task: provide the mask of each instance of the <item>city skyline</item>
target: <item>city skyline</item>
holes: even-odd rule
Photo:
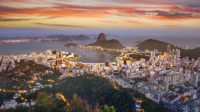
[[[0,0],[0,111],[9,112],[161,112],[200,112],[200,8],[200,0]]]

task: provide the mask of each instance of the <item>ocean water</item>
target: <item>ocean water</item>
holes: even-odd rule
[[[30,42],[14,43],[4,44],[0,44],[0,55],[12,55],[21,54],[25,54],[33,52],[42,52],[48,50],[60,50],[70,52],[81,55],[81,59],[80,57],[77,61],[81,62],[94,63],[100,63],[104,62],[108,60],[112,61],[115,59],[116,55],[117,54],[106,53],[108,52],[103,52],[92,50],[83,49],[73,48],[65,47],[64,45],[68,42],[43,42],[34,41]],[[77,41],[74,43],[82,44],[80,45],[85,45],[92,42],[92,40],[88,40],[90,41]]]
[[[107,38],[111,39],[114,38],[120,40],[124,46],[133,46],[137,45],[138,42],[141,42],[147,39],[154,39],[162,41],[173,44],[180,47],[185,48],[187,44],[190,47],[188,48],[194,49],[192,48],[200,47],[200,34],[199,37],[177,37],[179,36],[175,37],[168,37],[152,36],[147,36],[149,37],[145,36],[122,36],[124,37],[120,36],[112,36]]]
[[[68,42],[55,42],[57,41],[52,42],[48,42],[30,41],[32,42],[13,43],[4,44],[0,44],[0,55],[22,54],[24,54],[34,52],[42,52],[48,50],[60,50],[70,52],[81,55],[81,59],[80,57],[77,61],[91,63],[100,63],[104,62],[108,60],[113,61],[117,55],[117,54],[110,53],[97,51],[93,50],[81,49],[65,47],[64,45]],[[156,39],[171,43],[184,48],[188,44],[190,48],[194,48],[200,45],[200,38],[167,38],[151,37],[152,39]],[[141,37],[133,37],[129,36],[125,37],[114,36],[116,37],[110,36],[106,37],[109,39],[115,38],[113,39],[117,39],[125,46],[134,46],[139,42],[143,41],[149,38]],[[90,39],[92,40],[82,41],[75,41],[73,42],[82,45],[87,45],[87,44],[95,42],[95,39]]]

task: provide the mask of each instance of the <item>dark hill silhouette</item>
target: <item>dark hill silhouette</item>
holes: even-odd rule
[[[198,48],[193,49],[189,49],[187,50],[182,48],[169,43],[157,40],[152,39],[148,39],[146,40],[143,42],[142,42],[135,46],[139,48],[137,49],[144,50],[152,50],[156,49],[161,52],[166,52],[167,50],[167,46],[170,45],[171,49],[180,49],[181,51],[181,57],[197,58],[200,57],[200,47]]]
[[[75,43],[68,43],[64,45],[67,47],[73,47],[79,45]]]
[[[186,50],[181,50],[181,56],[184,57],[195,58],[199,58],[200,56],[200,47],[198,47],[198,48]]]
[[[143,99],[142,105],[144,105],[144,109],[145,111],[156,112],[160,112],[160,110],[163,110],[163,112],[169,112],[161,105],[157,104],[141,95],[141,94],[133,90],[124,88],[116,84],[115,84],[118,89],[117,89],[113,86],[113,82],[107,79],[100,77],[99,77],[92,75],[83,75],[85,76],[75,77],[69,77],[65,79],[62,83],[58,83],[58,85],[55,85],[51,88],[44,89],[44,91],[51,93],[59,93],[57,92],[64,94],[68,99],[71,98],[74,93],[78,94],[79,96],[85,100],[90,104],[95,105],[97,102],[102,108],[105,104],[114,106],[116,110],[116,112],[135,112],[135,104],[134,97],[138,97]]]
[[[97,39],[97,42],[104,41],[106,41],[106,37],[104,33],[100,33]]]
[[[140,43],[137,45],[135,46],[137,47],[141,50],[147,50],[145,49],[152,50],[157,49],[158,51],[163,52],[167,51],[167,46],[170,45],[171,49],[178,48],[179,49],[183,49],[172,44],[167,43],[162,41],[151,39],[147,39],[149,40],[145,40],[145,41]]]
[[[121,42],[115,39],[107,40],[106,41],[106,37],[105,34],[101,33],[100,33],[98,37],[96,42],[88,45],[91,46],[99,46],[105,48],[117,49],[121,49],[125,47],[120,43]]]
[[[91,46],[99,46],[105,48],[117,49],[121,49],[125,47],[119,42],[119,41],[115,39],[110,39],[112,40],[101,41],[90,44],[88,45]]]

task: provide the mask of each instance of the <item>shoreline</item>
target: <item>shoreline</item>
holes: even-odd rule
[[[77,45],[75,46],[67,46],[65,47],[75,48],[82,49],[95,50],[103,52],[114,52],[121,53],[127,50],[125,48],[123,49],[117,49],[105,48],[98,46],[89,46],[81,45]]]

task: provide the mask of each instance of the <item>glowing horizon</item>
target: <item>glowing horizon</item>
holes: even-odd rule
[[[167,0],[158,0],[160,1],[152,0],[104,0],[100,1],[94,0],[75,0],[77,1],[69,0],[0,0],[0,28],[21,28],[25,27],[30,28],[52,28],[61,29],[65,28],[76,29],[82,29],[105,28],[111,29],[114,28],[123,28],[128,29],[135,28],[133,29],[144,28],[183,28],[200,29],[200,0],[173,0],[175,1]]]

